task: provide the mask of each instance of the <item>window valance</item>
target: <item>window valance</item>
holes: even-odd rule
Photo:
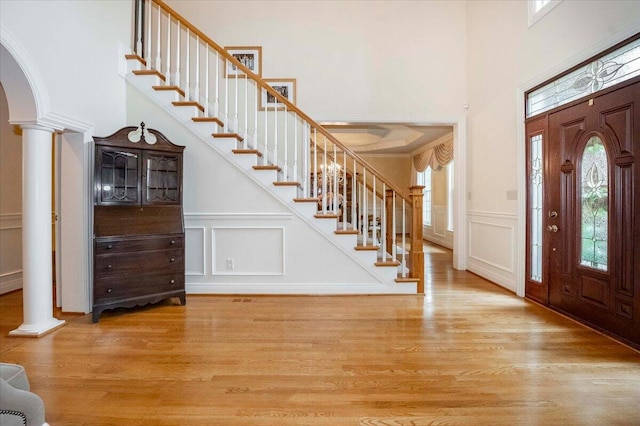
[[[453,158],[453,142],[452,140],[444,142],[432,148],[417,154],[413,158],[413,163],[415,168],[419,173],[427,169],[427,167],[431,166],[432,170],[437,170],[441,167],[445,166],[451,162]]]

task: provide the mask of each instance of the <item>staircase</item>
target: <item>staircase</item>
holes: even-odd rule
[[[129,83],[151,99],[235,167],[240,170],[299,218],[333,244],[337,249],[367,270],[379,282],[386,285],[385,293],[424,293],[422,238],[422,187],[416,186],[407,191],[400,190],[300,110],[288,99],[161,1],[157,0],[136,0],[135,35],[132,52],[125,56],[126,70],[123,75]]]

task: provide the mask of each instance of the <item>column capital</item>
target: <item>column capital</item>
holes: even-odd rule
[[[44,131],[52,134],[57,130],[52,127],[43,125],[36,123],[11,123],[19,125],[22,130],[26,130],[27,129]]]

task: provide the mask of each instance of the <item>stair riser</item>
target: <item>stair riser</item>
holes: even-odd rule
[[[237,144],[235,139],[231,138],[214,138],[209,134],[209,139],[211,140],[211,144],[213,145],[222,152],[226,155],[231,152],[234,157],[253,157],[249,155],[241,155],[233,154],[232,151],[237,148]]]
[[[192,118],[200,116],[201,112],[197,107],[189,106],[181,106],[177,107],[173,106],[175,114],[181,121],[188,122],[189,124],[193,123]]]
[[[273,170],[253,170],[254,176],[265,186],[272,185],[274,181],[278,180],[277,179],[277,171]]]
[[[166,105],[170,105],[172,102],[181,100],[177,91],[171,90],[172,91],[162,90],[157,90],[153,89],[152,96],[158,100],[161,104]]]
[[[257,156],[254,154],[237,154],[231,153],[231,150],[229,150],[230,154],[229,158],[235,163],[242,169],[247,171],[251,170],[252,172],[254,166],[257,164]],[[218,141],[214,141],[215,144]]]
[[[280,198],[284,200],[290,200],[296,197],[297,197],[297,187],[293,186],[279,186],[273,185],[274,189],[274,191],[277,195]]]
[[[291,205],[298,211],[307,217],[311,217],[315,214],[317,209],[316,207],[316,203],[296,202],[292,202]]]

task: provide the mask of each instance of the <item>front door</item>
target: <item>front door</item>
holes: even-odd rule
[[[540,275],[541,286],[531,286],[535,299],[636,345],[640,345],[640,82],[636,79],[619,88],[550,113],[537,124],[543,122],[548,141],[541,147],[545,161],[541,167],[544,192],[542,205],[541,244],[544,273]]]

